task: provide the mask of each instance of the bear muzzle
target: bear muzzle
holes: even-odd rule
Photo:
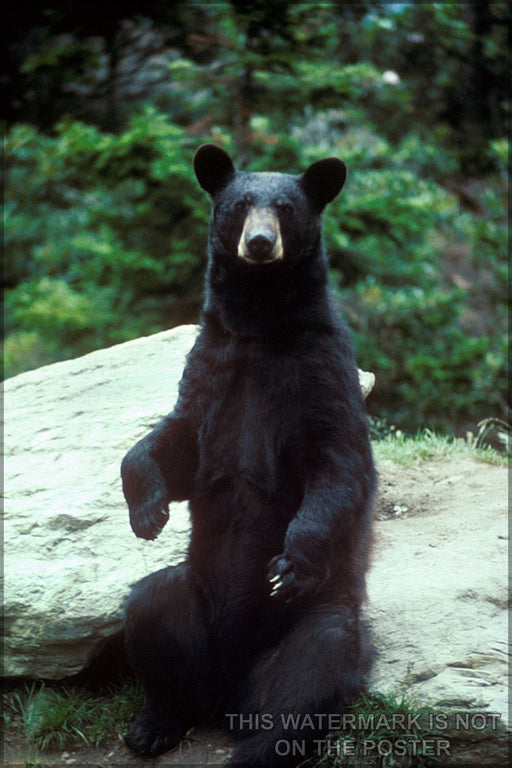
[[[283,258],[283,247],[279,219],[271,208],[251,208],[246,218],[238,245],[237,255],[250,264],[266,264]]]

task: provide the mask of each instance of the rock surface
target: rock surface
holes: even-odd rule
[[[120,480],[120,463],[126,451],[172,408],[186,355],[196,336],[197,326],[186,326],[123,344],[75,359],[24,373],[5,382],[5,602],[6,632],[4,648],[5,675],[58,679],[78,672],[85,666],[98,644],[121,627],[122,609],[130,584],[154,570],[182,560],[188,544],[189,518],[186,504],[171,504],[170,520],[159,539],[153,543],[136,538],[130,528]]]
[[[17,376],[5,383],[5,614],[5,675],[60,679],[82,670],[101,642],[121,628],[122,606],[131,583],[148,573],[183,559],[188,544],[189,518],[186,504],[172,504],[170,519],[156,543],[137,539],[130,530],[118,469],[125,452],[172,408],[185,357],[196,335],[197,326],[186,326]],[[447,711],[464,709],[477,715],[507,712],[506,659],[507,625],[507,469],[482,464],[467,456],[406,469],[389,462],[381,463],[375,552],[369,579],[369,609],[378,653],[371,686],[381,692],[403,693],[421,704],[433,704]],[[374,382],[372,373],[361,381],[365,394]]]

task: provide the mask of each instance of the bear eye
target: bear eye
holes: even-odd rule
[[[249,204],[249,200],[247,198],[243,198],[243,199],[237,201],[234,206],[235,210],[239,212],[244,212],[247,208]]]
[[[276,201],[276,206],[280,212],[286,215],[290,215],[293,213],[293,209],[292,205],[283,200],[280,200]]]

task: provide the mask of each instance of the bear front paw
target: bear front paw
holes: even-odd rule
[[[163,497],[161,498],[154,498],[138,506],[134,510],[130,510],[130,524],[134,532],[138,537],[150,540],[156,539],[169,519],[169,512],[167,500]]]
[[[268,579],[272,587],[270,595],[288,603],[304,597],[314,591],[317,586],[317,579],[313,576],[300,571],[297,565],[288,557],[283,554],[281,554],[271,560],[268,567]]]

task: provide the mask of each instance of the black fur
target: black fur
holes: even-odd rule
[[[239,742],[229,766],[293,766],[283,744],[323,737],[325,728],[287,730],[282,714],[327,714],[345,708],[363,687],[368,655],[360,620],[368,558],[374,473],[363,402],[349,334],[332,309],[328,292],[327,266],[321,246],[321,211],[337,194],[345,181],[345,166],[335,158],[315,162],[302,176],[237,172],[225,151],[207,144],[196,152],[195,167],[199,182],[213,198],[206,292],[200,335],[188,357],[175,410],[127,454],[121,468],[132,528],[139,537],[154,538],[165,524],[170,500],[189,499],[193,528],[187,562],[150,575],[136,585],[125,612],[128,655],[145,688],[146,704],[126,736],[126,744],[137,753],[154,756],[175,746],[189,727],[206,722],[229,726]],[[267,264],[248,264],[236,252],[247,211],[254,205],[273,209],[278,217],[284,249],[283,259]],[[249,714],[264,716],[265,728],[252,728]]]

